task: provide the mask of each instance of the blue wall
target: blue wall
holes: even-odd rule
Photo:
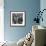
[[[44,22],[40,21],[40,25],[44,26],[45,28],[46,26],[46,10],[43,12],[42,18],[43,16],[43,21]],[[43,11],[41,10],[46,9],[46,4],[46,0],[41,0],[40,3],[40,10]]]
[[[21,38],[25,36],[31,29],[33,24],[35,24],[33,21],[34,17],[38,16],[36,15],[36,11],[37,13],[40,9],[40,0],[4,0],[4,21],[5,19],[4,23],[4,27],[5,25],[4,30],[4,34],[5,38],[4,36],[5,40],[10,41],[17,41]],[[26,13],[26,26],[22,27],[10,27],[10,11],[25,11]]]

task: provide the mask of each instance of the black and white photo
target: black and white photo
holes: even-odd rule
[[[11,12],[11,26],[24,26],[25,24],[25,12]]]

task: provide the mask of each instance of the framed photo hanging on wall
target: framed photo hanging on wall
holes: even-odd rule
[[[17,12],[19,11],[15,12],[16,11],[12,12],[11,12],[10,16],[11,14],[11,21],[10,19],[11,26],[24,26],[25,24],[25,12],[21,11],[23,12]]]

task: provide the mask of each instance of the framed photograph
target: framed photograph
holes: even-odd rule
[[[25,12],[11,12],[11,21],[10,19],[11,23],[11,26],[24,26],[25,24]]]

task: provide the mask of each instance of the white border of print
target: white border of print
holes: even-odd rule
[[[11,26],[25,26],[25,12],[21,11],[23,12],[11,12],[11,21],[10,19]],[[12,21],[12,15],[13,13],[18,14],[19,13],[23,13],[23,23],[21,24],[13,24]]]

